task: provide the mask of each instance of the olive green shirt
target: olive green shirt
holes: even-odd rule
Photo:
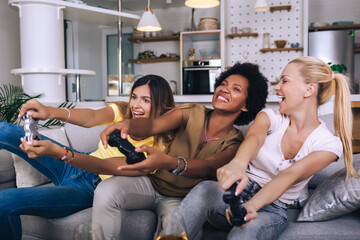
[[[181,156],[187,159],[204,159],[216,153],[222,152],[228,149],[236,151],[243,140],[243,135],[238,129],[234,128],[226,135],[216,140],[210,141],[201,149],[198,148],[204,127],[205,117],[212,109],[206,109],[204,105],[193,104],[183,107],[180,106],[183,112],[183,120],[181,125],[175,132],[173,140],[167,153],[172,156]],[[176,176],[164,169],[156,171],[154,175],[148,175],[155,189],[161,194],[165,196],[184,197],[193,187],[205,178],[198,178],[198,179],[181,176]]]

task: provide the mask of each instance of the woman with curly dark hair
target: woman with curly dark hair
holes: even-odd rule
[[[102,142],[106,142],[108,137],[115,129],[119,129],[124,139],[128,134],[139,137],[143,137],[160,134],[169,131],[173,131],[173,138],[166,154],[147,146],[139,147],[137,151],[147,153],[147,159],[139,163],[132,165],[121,166],[118,171],[142,171],[146,173],[152,173],[145,177],[132,178],[126,177],[114,177],[101,183],[95,192],[93,211],[93,221],[102,225],[106,239],[118,239],[121,228],[121,215],[125,210],[146,209],[155,210],[158,217],[158,233],[165,227],[167,220],[186,194],[196,185],[205,179],[215,179],[217,169],[226,164],[233,158],[243,138],[240,132],[234,125],[243,125],[252,121],[260,110],[264,108],[267,96],[267,79],[261,74],[257,65],[246,63],[242,64],[237,63],[230,69],[221,74],[217,80],[215,86],[216,88],[212,100],[213,109],[207,109],[204,105],[192,104],[185,104],[173,109],[161,117],[151,119],[140,119],[126,120],[110,126],[102,133]]]

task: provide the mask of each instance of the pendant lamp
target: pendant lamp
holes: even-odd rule
[[[269,5],[268,5],[266,0],[256,0],[256,2],[254,8],[255,11],[265,11],[270,9]]]
[[[185,3],[186,6],[193,8],[210,8],[218,6],[220,3],[220,1],[218,0],[186,0]]]
[[[137,29],[138,31],[151,32],[159,31],[162,29],[160,24],[157,18],[153,12],[150,5],[150,0],[148,0],[148,4],[146,10],[143,14],[138,24]]]

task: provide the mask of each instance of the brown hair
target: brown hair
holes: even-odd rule
[[[297,63],[301,65],[300,72],[306,83],[314,83],[318,85],[317,101],[319,106],[330,100],[335,88],[334,117],[334,134],[340,137],[343,145],[343,153],[347,172],[346,177],[357,174],[352,165],[352,123],[353,119],[352,115],[350,99],[349,78],[342,74],[338,73],[333,73],[329,65],[317,58],[307,56],[309,57],[302,57],[294,59],[289,63]]]

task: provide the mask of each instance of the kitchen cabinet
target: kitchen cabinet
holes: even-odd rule
[[[190,61],[194,61],[214,59],[221,59],[220,36],[221,30],[211,30],[209,31],[204,31],[182,32],[181,35],[181,56],[182,62]],[[201,56],[200,50],[207,50],[210,49],[215,50],[215,53],[210,56]],[[195,58],[189,60],[189,51],[192,47],[195,51]]]
[[[131,42],[140,44],[150,42],[155,42],[174,41],[179,41],[180,37],[180,35],[168,35],[170,36],[165,36],[147,37],[143,37],[129,38],[130,43]],[[140,59],[130,59],[129,62],[132,63],[139,64],[154,63],[169,62],[173,62],[180,61],[180,57],[154,57],[156,58]]]
[[[214,86],[216,78],[220,75],[221,71],[221,30],[210,30],[208,31],[202,31],[182,32],[180,38],[181,54],[180,52],[181,62],[181,76],[180,93],[188,95],[195,94],[212,94],[214,91]]]

